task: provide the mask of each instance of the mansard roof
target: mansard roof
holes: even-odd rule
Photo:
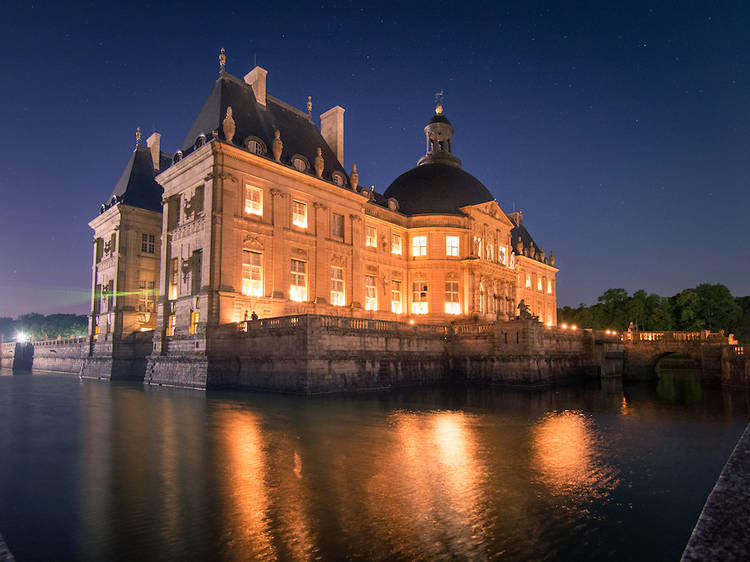
[[[537,245],[528,231],[523,224],[522,216],[520,212],[508,213],[508,217],[515,226],[511,231],[511,247],[513,252],[518,254],[516,246],[520,236],[523,247],[521,254],[527,257],[532,258],[527,252],[533,246],[536,254],[532,259],[551,265],[555,265],[550,261],[551,255],[549,252],[545,252],[545,258],[542,262],[539,252],[541,248]]]
[[[161,212],[161,203],[163,188],[154,179],[158,172],[154,168],[151,150],[144,146],[137,146],[133,152],[122,174],[105,206],[121,202],[131,206]],[[160,170],[169,167],[171,159],[168,154],[160,153]]]
[[[332,171],[341,171],[348,179],[348,175],[310,117],[306,114],[267,94],[265,107],[258,103],[252,87],[244,81],[223,71],[213,87],[182,144],[181,150],[185,156],[194,150],[194,146],[199,136],[203,133],[209,141],[214,131],[218,132],[219,138],[224,139],[222,124],[227,112],[227,107],[232,107],[232,114],[236,127],[233,143],[238,146],[244,146],[247,137],[257,137],[262,140],[266,147],[266,156],[271,157],[272,146],[275,130],[279,130],[283,144],[281,161],[288,164],[294,155],[299,154],[305,157],[312,167],[317,155],[317,149],[321,148],[324,161],[323,178],[330,179]]]

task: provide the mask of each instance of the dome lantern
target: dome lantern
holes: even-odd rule
[[[426,139],[426,154],[418,161],[418,165],[437,163],[441,163],[461,167],[461,161],[452,154],[452,142],[454,130],[450,122],[443,114],[444,110],[441,99],[436,103],[435,114],[424,128]]]

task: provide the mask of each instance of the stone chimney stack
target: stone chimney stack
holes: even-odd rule
[[[336,156],[340,164],[344,166],[344,109],[338,105],[320,115],[321,127],[321,134]]]
[[[266,105],[266,83],[267,71],[261,67],[257,66],[244,76],[244,81],[252,87],[257,102],[265,107]]]
[[[154,169],[158,171],[160,168],[160,140],[161,136],[158,132],[154,132],[147,140],[147,145],[151,153]]]

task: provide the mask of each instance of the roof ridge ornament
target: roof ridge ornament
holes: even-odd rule
[[[356,163],[352,163],[352,171],[350,175],[350,187],[355,191],[356,191],[358,186],[359,176],[357,171],[357,167]]]
[[[280,162],[280,160],[283,148],[283,143],[280,136],[280,132],[277,128],[274,132],[274,139],[272,143],[272,151],[274,159],[278,162]]]
[[[142,136],[140,127],[137,127],[135,135],[136,137],[136,147],[137,149],[140,145],[141,140]]]
[[[436,102],[435,113],[437,115],[442,115],[443,111],[443,105],[444,91],[442,90],[435,94],[435,104]]]
[[[225,49],[222,47],[219,54],[218,58],[220,67],[220,75],[224,73],[225,73],[226,62],[226,58]]]
[[[306,107],[307,109],[308,118],[312,119],[312,104],[311,97],[309,94]]]
[[[233,138],[235,134],[236,129],[236,125],[232,115],[233,111],[231,106],[227,106],[226,115],[222,123],[223,132],[225,137],[225,139],[228,143],[233,144]]]

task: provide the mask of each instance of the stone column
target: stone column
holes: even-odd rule
[[[352,250],[352,260],[351,277],[350,281],[352,305],[356,307],[363,307],[364,299],[364,275],[362,267],[362,254],[363,238],[362,227],[363,221],[361,216],[356,214],[350,214],[352,238],[351,236]]]
[[[272,246],[270,254],[267,259],[267,266],[269,269],[270,288],[271,296],[275,298],[288,298],[288,293],[285,289],[284,284],[286,269],[284,268],[285,260],[284,228],[288,226],[287,199],[286,195],[276,188],[270,190],[272,197],[272,213],[273,235]]]
[[[319,299],[324,299],[324,302],[328,302],[329,298],[326,282],[330,265],[327,256],[326,247],[327,219],[327,206],[318,202],[314,202],[313,205],[315,212],[314,229],[315,227],[315,242],[311,258],[315,268],[315,272],[311,271],[311,301],[320,303]]]

